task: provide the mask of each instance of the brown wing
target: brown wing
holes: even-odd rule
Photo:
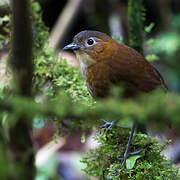
[[[157,73],[157,75],[159,78],[161,82],[161,84],[165,91],[168,91],[168,87],[165,82],[163,78],[157,69],[154,67],[155,73]]]
[[[125,95],[128,96],[133,96],[137,94],[139,92],[149,92],[153,90],[159,86],[163,86],[167,91],[167,87],[162,77],[158,71],[140,54],[136,51],[128,46],[119,44],[119,48],[118,52],[121,52],[119,53],[114,53],[112,57],[113,57],[112,62],[107,60],[107,64],[109,65],[110,69],[109,77],[110,81],[114,84],[124,84],[125,86]]]

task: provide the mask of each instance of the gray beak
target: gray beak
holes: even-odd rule
[[[81,48],[82,47],[74,43],[72,43],[68,45],[63,48],[63,50],[80,50]]]

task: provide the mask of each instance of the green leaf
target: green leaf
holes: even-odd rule
[[[148,24],[150,25],[145,27],[145,31],[148,33],[150,33],[155,25],[155,23],[151,22],[153,23]]]
[[[85,133],[83,133],[81,137],[81,143],[85,143],[86,139]]]
[[[6,15],[6,16],[0,18],[0,25],[1,25],[5,22],[9,22],[10,19],[9,16]]]
[[[152,55],[148,55],[147,54],[146,59],[151,62],[154,61],[159,60],[159,57],[157,55],[153,54]]]
[[[39,12],[41,9],[40,4],[37,2],[33,2],[32,5],[32,7],[35,12]]]
[[[132,156],[126,160],[126,168],[128,169],[132,169],[133,168],[135,164],[137,159],[143,156],[141,155],[134,155],[136,156]]]
[[[112,39],[120,43],[123,43],[123,39],[116,35],[115,35],[111,38],[114,38]]]

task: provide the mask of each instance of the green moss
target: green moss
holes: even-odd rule
[[[34,75],[34,92],[43,94],[45,96],[52,97],[58,93],[58,91],[63,90],[67,93],[72,97],[74,101],[78,100],[82,100],[91,102],[93,101],[88,91],[84,81],[81,77],[78,69],[68,65],[65,60],[57,61],[57,56],[55,56],[53,50],[49,47],[48,40],[49,35],[48,30],[44,25],[41,19],[40,7],[39,7],[37,2],[32,3],[33,11],[33,20],[35,28],[34,36],[35,35],[33,54],[34,54],[34,68],[35,66]]]
[[[143,179],[152,180],[177,180],[180,178],[178,175],[178,170],[167,160],[160,154],[167,144],[161,144],[154,138],[149,137],[143,134],[135,134],[132,141],[129,152],[136,152],[140,150],[143,151],[138,154],[138,158],[136,159],[129,158],[130,161],[134,161],[134,165],[129,169],[122,168],[121,163],[128,139],[128,134],[129,130],[118,127],[114,127],[113,129],[106,134],[102,131],[96,135],[95,139],[99,144],[99,148],[90,150],[87,155],[87,156],[81,161],[87,165],[84,171],[92,176],[98,177],[98,179],[102,179],[117,180],[121,179],[124,180],[145,180]],[[125,167],[127,168],[127,163]]]
[[[99,127],[101,122],[100,118],[111,120],[121,119],[117,123],[124,121],[128,124],[131,119],[137,119],[138,122],[145,123],[151,118],[152,125],[158,119],[159,124],[164,124],[171,121],[175,123],[179,126],[179,116],[180,100],[178,95],[169,95],[169,100],[160,92],[145,96],[137,102],[135,101],[119,99],[119,97],[106,99],[95,103],[88,92],[84,81],[81,77],[78,69],[70,66],[63,60],[59,62],[48,44],[48,30],[44,25],[41,19],[40,7],[37,3],[33,3],[33,21],[35,28],[33,33],[34,37],[34,45],[33,50],[34,66],[33,89],[35,97],[41,96],[41,103],[37,103],[32,99],[27,99],[20,97],[9,98],[0,91],[0,98],[2,102],[1,106],[8,102],[8,106],[10,103],[14,108],[8,115],[14,117],[19,113],[25,116],[42,117],[46,120],[50,116],[54,118],[55,125],[58,130],[63,126],[63,119],[69,119],[67,128],[69,133],[73,130],[82,130],[94,127]],[[84,171],[93,176],[99,177],[99,179],[127,179],[136,180],[151,179],[156,180],[161,179],[174,180],[179,179],[177,173],[177,169],[161,156],[160,152],[166,147],[155,139],[142,134],[135,134],[130,147],[130,152],[142,150],[140,154],[133,159],[129,158],[126,163],[129,163],[127,171],[121,169],[121,162],[128,138],[129,134],[129,130],[114,126],[106,135],[102,129],[95,138],[99,143],[99,149],[90,150],[87,156],[82,161],[88,166]],[[131,25],[130,32],[134,35],[131,46],[142,52],[142,34],[136,34],[137,26]],[[133,18],[140,18],[139,12],[135,15],[130,11],[131,21],[134,25]],[[133,10],[139,10],[138,6],[134,6],[130,0],[130,5]],[[119,94],[114,91],[113,95]],[[31,106],[31,111],[28,110]],[[132,44],[136,42],[138,44]]]
[[[128,3],[128,22],[129,40],[129,46],[130,46],[136,50],[140,53],[143,54],[143,47],[144,35],[142,25],[143,27],[142,22],[144,19],[145,15],[144,11],[145,11],[142,4],[143,1],[142,0],[138,0],[134,1],[135,0],[129,0]]]
[[[3,49],[4,46],[7,46],[8,42],[9,44],[10,38],[10,16],[8,15],[4,15],[6,16],[0,17],[0,26],[2,33],[1,31],[0,38],[0,49]]]

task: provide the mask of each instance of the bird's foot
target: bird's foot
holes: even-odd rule
[[[106,128],[105,133],[107,133],[110,128],[115,125],[116,121],[109,122],[104,120],[103,119],[104,123],[101,127],[104,128]]]

